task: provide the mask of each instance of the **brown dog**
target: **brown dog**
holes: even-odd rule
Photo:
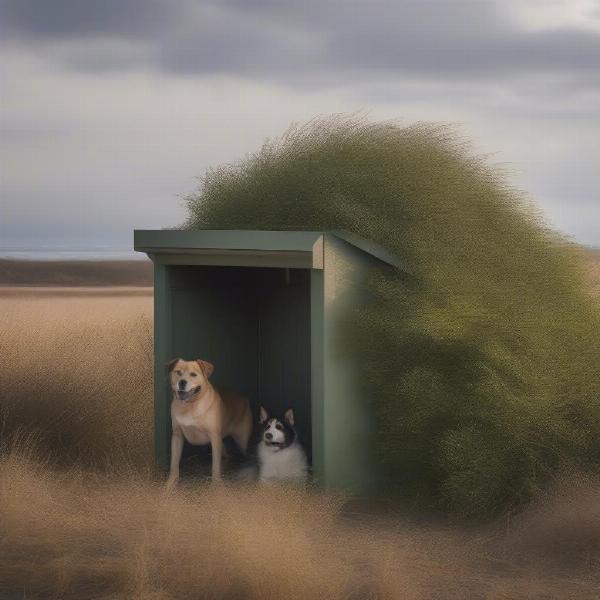
[[[179,478],[179,465],[185,438],[190,444],[199,445],[211,444],[212,452],[212,478],[217,481],[221,476],[221,461],[223,450],[223,438],[230,435],[245,455],[252,428],[252,417],[248,399],[232,391],[219,390],[209,382],[209,378],[215,368],[212,364],[203,360],[186,361],[179,358],[169,362],[168,368],[173,396],[171,407],[172,430],[170,472],[167,483],[169,487],[175,485]]]

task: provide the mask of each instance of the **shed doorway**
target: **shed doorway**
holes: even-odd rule
[[[191,265],[172,265],[167,268],[170,292],[171,356],[189,359],[202,358],[214,364],[215,370],[211,379],[214,384],[235,388],[249,398],[256,428],[261,403],[271,414],[280,415],[289,407],[294,409],[298,434],[311,460],[311,366],[310,269]],[[207,455],[208,448],[198,449],[185,443],[184,458],[194,455]]]

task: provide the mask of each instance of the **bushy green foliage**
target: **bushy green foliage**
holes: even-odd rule
[[[600,459],[600,319],[596,305],[585,289],[578,248],[545,225],[540,214],[508,181],[504,173],[471,153],[470,147],[446,126],[419,124],[409,127],[335,116],[294,128],[238,163],[208,171],[199,192],[188,199],[188,228],[295,230],[345,229],[377,242],[404,259],[416,276],[412,283],[385,272],[375,274],[370,284],[376,302],[362,313],[351,333],[354,345],[363,354],[365,375],[376,391],[373,401],[384,442],[378,444],[381,459],[398,488],[408,495],[469,514],[488,515],[529,499],[562,463],[592,466]]]

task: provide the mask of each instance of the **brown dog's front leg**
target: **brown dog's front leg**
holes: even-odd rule
[[[179,465],[183,448],[184,442],[183,434],[180,429],[175,429],[172,434],[171,443],[171,449],[170,470],[169,477],[167,481],[167,486],[170,488],[175,486],[179,479]]]
[[[212,481],[219,481],[221,478],[221,464],[222,456],[223,440],[220,432],[215,433],[217,434],[212,434],[210,439],[211,443],[212,453]]]

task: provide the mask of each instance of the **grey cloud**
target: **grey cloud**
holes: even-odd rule
[[[114,36],[138,34],[145,35],[168,23],[176,2],[171,3],[160,0],[0,0],[1,17],[4,31],[18,35],[26,39],[70,38],[83,36],[104,35]]]
[[[100,3],[69,0],[42,3],[31,0],[3,0],[2,7],[4,27],[15,41],[21,38],[33,42],[70,39],[74,41],[71,53],[63,47],[59,59],[81,69],[91,70],[149,65],[165,71],[198,75],[220,73],[258,77],[290,83],[325,85],[328,75],[333,84],[351,76],[369,79],[385,76],[419,75],[425,78],[491,79],[522,73],[556,73],[584,86],[596,81],[600,62],[600,34],[573,28],[528,32],[519,29],[503,11],[501,2],[461,1],[427,2],[408,0],[403,2],[361,1],[226,0],[222,2],[195,2],[191,0],[106,0]],[[109,43],[91,46],[92,50],[81,52],[82,45],[94,38],[141,40],[145,45],[142,51],[135,43],[112,52]]]
[[[596,81],[600,64],[600,35],[570,30],[555,30],[555,31],[524,35],[516,33],[499,36],[486,35],[461,38],[440,38],[432,39],[417,32],[411,32],[393,39],[363,36],[360,45],[346,36],[337,41],[338,64],[350,64],[363,70],[376,69],[440,79],[487,80],[497,81],[508,76],[513,78],[521,74],[548,75],[555,74],[569,79],[576,87],[593,85]]]
[[[207,10],[191,23],[184,24],[177,30],[176,39],[169,38],[156,48],[156,59],[162,68],[169,71],[196,73],[216,73],[255,74],[265,68],[270,71],[280,73],[293,64],[302,65],[310,54],[314,54],[313,45],[309,43],[310,35],[263,21],[260,17],[216,9]]]

